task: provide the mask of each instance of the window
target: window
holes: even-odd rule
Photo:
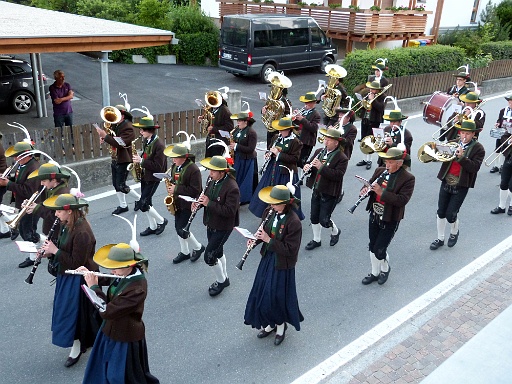
[[[325,35],[321,29],[314,27],[315,28],[311,28],[312,45],[316,45],[325,46],[326,44],[326,39]]]
[[[477,16],[479,7],[480,0],[474,0],[473,11],[472,9],[471,19],[471,23],[475,23],[476,21]]]
[[[298,28],[291,30],[285,30],[283,34],[283,42],[285,46],[294,46],[309,45],[309,41],[308,28]]]

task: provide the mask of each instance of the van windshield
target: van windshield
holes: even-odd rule
[[[221,36],[222,44],[231,46],[240,47],[247,47],[248,37],[250,25],[250,20],[225,18],[223,24],[222,32]]]

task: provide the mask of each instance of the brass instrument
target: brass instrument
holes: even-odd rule
[[[222,97],[219,91],[208,91],[205,95],[205,105],[198,99],[195,101],[201,103],[203,109],[202,118],[200,121],[200,129],[203,134],[208,134],[208,127],[213,124],[214,116],[210,109],[219,107],[222,103]]]
[[[0,177],[0,178],[4,179],[9,178],[9,177],[12,172],[19,164],[20,163],[16,160],[11,166],[7,167],[5,171],[4,171]]]
[[[474,109],[470,107],[466,106],[462,109],[460,113],[457,113],[440,128],[433,133],[432,137],[434,141],[442,141],[444,134],[445,136],[454,125],[447,129],[457,117],[460,125],[464,119],[469,119],[473,116],[476,116],[479,112],[481,117],[484,111],[480,111],[480,107],[488,101],[485,99],[477,105]],[[465,112],[467,110],[471,113],[468,115],[466,115]],[[446,130],[444,133],[440,134],[441,130]]]
[[[366,99],[370,93],[357,103],[351,108],[355,111],[353,112],[358,112],[361,108],[370,109],[373,102],[375,100],[389,89],[392,85],[393,84],[389,84],[383,88],[379,93],[375,94],[375,95],[373,99],[368,101]],[[355,109],[354,109],[357,105],[358,107],[359,108]]]
[[[135,182],[139,183],[142,179],[142,167],[140,163],[133,163],[133,162],[128,165],[127,170],[131,173],[133,178]],[[140,136],[131,142],[132,155],[137,153],[136,144],[137,140],[138,140],[142,137]]]
[[[111,128],[111,124],[117,124],[122,120],[122,115],[120,111],[116,108],[112,106],[107,106],[102,108],[100,112],[100,116],[104,122],[104,129],[109,135],[116,136],[115,132]],[[114,151],[112,147],[109,144],[109,154],[112,155]]]
[[[334,64],[330,64],[325,67],[326,74],[330,77],[325,88],[327,88],[324,94],[324,98],[322,108],[326,116],[332,117],[336,114],[336,110],[340,105],[342,97],[341,91],[335,88],[338,79],[346,77],[347,71],[342,67],[338,65]]]
[[[22,217],[26,214],[27,208],[29,206],[37,200],[41,194],[45,191],[46,187],[44,185],[40,190],[33,193],[32,195],[23,206],[22,208],[17,214],[14,218],[6,223],[9,227],[11,229],[15,229],[17,228]]]
[[[297,117],[295,116],[302,115],[306,110],[306,108],[304,107],[300,108],[302,109],[297,110],[291,114],[291,119],[293,120]]]
[[[284,89],[292,86],[291,80],[285,76],[277,72],[272,72],[268,77],[271,84],[271,89],[265,105],[265,113],[263,114],[261,119],[266,128],[270,132],[274,132],[275,130],[272,126],[272,121],[280,119],[284,115],[285,107],[284,102],[280,100]]]
[[[427,163],[436,161],[443,162],[448,162],[454,160],[456,156],[455,151],[459,147],[458,143],[454,142],[449,142],[442,145],[446,145],[450,147],[450,152],[440,152],[437,147],[438,143],[431,141],[427,142],[420,147],[418,151],[418,159],[423,163]]]
[[[168,194],[164,199],[164,204],[169,212],[170,214],[174,216],[176,212],[176,206],[174,197],[172,194]],[[166,188],[167,188],[174,184],[170,179],[166,177],[164,180],[165,180]],[[167,174],[171,175],[170,173],[172,169],[172,165],[166,172]]]
[[[512,148],[512,136],[510,136],[508,140],[505,141],[497,148],[484,160],[484,164],[487,166],[491,166],[499,157],[502,153],[503,152],[505,152],[511,148]],[[501,147],[505,147],[503,146],[507,145],[504,149]],[[492,158],[491,162],[488,160]]]
[[[360,150],[365,154],[371,154],[375,152],[381,152],[385,150],[387,146],[385,142],[385,137],[389,137],[389,133],[386,132],[384,137],[376,137],[372,135],[367,136],[362,139],[360,145]]]

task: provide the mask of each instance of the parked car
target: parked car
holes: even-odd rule
[[[35,104],[35,95],[32,74],[32,69],[30,65],[27,61],[16,58],[12,56],[0,56],[0,110],[9,108],[13,110],[17,113],[26,113],[30,111]],[[45,97],[49,97],[49,86],[47,77],[42,73],[39,78],[44,84]]]

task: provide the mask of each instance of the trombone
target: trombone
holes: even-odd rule
[[[485,98],[480,104],[473,109],[473,108],[466,106],[462,109],[460,113],[457,113],[440,128],[432,134],[432,139],[435,141],[441,141],[442,139],[452,127],[446,128],[454,121],[457,116],[459,123],[462,123],[463,119],[467,119],[471,116],[466,116],[464,112],[469,109],[470,115],[474,114],[475,118],[479,111],[481,116],[483,116],[483,111],[480,111],[480,107],[488,101]],[[442,130],[446,130],[443,134],[439,134]]]
[[[511,148],[512,148],[512,136],[511,136],[505,141],[497,148],[484,160],[484,164],[489,167],[490,166],[497,160],[502,153],[503,152],[505,152]],[[501,148],[507,145],[504,149]],[[491,162],[489,160],[492,158]]]
[[[372,102],[388,90],[392,85],[393,84],[389,84],[383,88],[379,93],[375,94],[374,98],[371,100],[367,101],[366,99],[369,95],[371,93],[369,93],[361,100],[352,107],[352,109],[356,114],[362,107],[368,108],[368,106],[371,106]],[[357,105],[357,109],[354,109]]]

